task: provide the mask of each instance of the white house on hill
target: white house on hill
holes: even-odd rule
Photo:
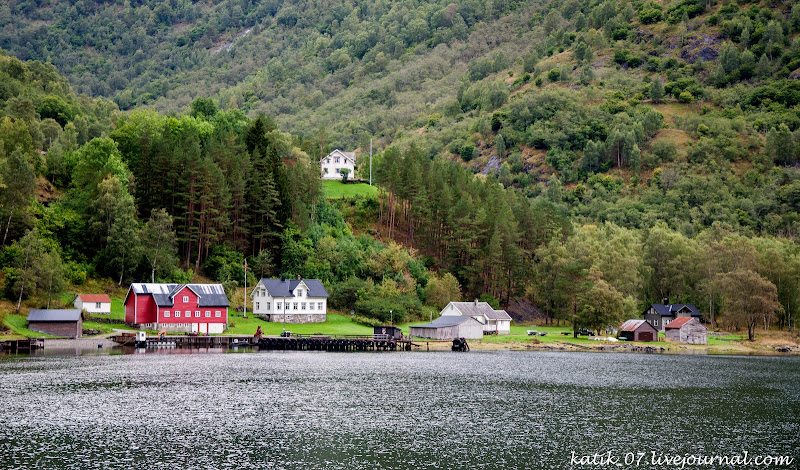
[[[353,178],[355,171],[356,156],[355,152],[344,152],[337,149],[326,156],[322,158],[320,162],[321,166],[321,175],[323,179],[341,179],[341,170],[345,169],[349,169],[348,177]]]
[[[271,322],[302,323],[310,323],[325,322],[326,318],[328,293],[320,281],[316,279],[299,279],[295,280],[275,279],[261,279],[252,291],[253,313]]]
[[[483,330],[485,334],[510,334],[510,327],[511,317],[503,310],[494,310],[487,302],[479,302],[477,299],[473,302],[451,302],[439,313],[443,316],[468,316],[473,318],[483,325]]]

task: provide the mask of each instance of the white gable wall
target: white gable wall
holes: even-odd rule
[[[338,150],[335,150],[327,156],[321,159],[320,163],[321,167],[321,173],[322,179],[342,179],[341,170],[346,168],[349,170],[348,177],[349,179],[354,177],[355,169],[355,161]]]

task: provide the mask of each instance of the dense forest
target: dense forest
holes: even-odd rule
[[[661,301],[696,303],[717,326],[754,329],[755,325],[793,327],[800,298],[800,252],[797,248],[800,200],[800,6],[778,1],[689,0],[653,1],[345,2],[287,1],[61,2],[14,1],[0,7],[0,45],[9,52],[0,57],[3,265],[5,298],[43,303],[66,283],[103,275],[119,284],[146,279],[182,281],[201,274],[232,287],[242,282],[245,257],[257,276],[296,275],[321,278],[332,292],[331,306],[377,319],[393,307],[398,319],[418,317],[453,296],[480,297],[505,306],[519,297],[536,305],[543,316],[596,329],[639,314],[646,303]],[[378,149],[373,170],[380,194],[337,202],[327,201],[319,179],[318,158],[332,148],[366,148],[372,136]]]

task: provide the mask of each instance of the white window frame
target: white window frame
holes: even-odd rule
[[[280,311],[282,307],[282,303],[281,302],[277,302],[276,305],[276,310],[279,311]]]
[[[295,310],[298,310],[298,302],[293,302],[293,308],[291,309]]]
[[[269,311],[271,307],[271,302],[267,302],[266,305],[266,310],[268,310]]]
[[[211,311],[205,311],[205,316],[206,318],[210,318],[211,316]]]
[[[178,310],[175,311],[175,316],[176,318],[180,318],[181,316],[181,312]]]
[[[193,312],[195,313],[195,318],[200,318],[201,314],[201,313],[202,312],[198,311]]]
[[[221,311],[215,311],[215,317],[217,318],[221,318]]]
[[[183,296],[183,303],[188,303],[189,301],[189,297],[187,296]]]
[[[306,309],[306,302],[301,302],[301,310],[305,311]]]
[[[170,318],[170,311],[164,311],[163,316],[165,318]]]
[[[323,303],[324,302],[318,302],[318,309],[319,311],[323,311],[324,310]]]
[[[260,304],[261,303],[257,302],[255,304],[255,309],[258,310],[260,309]]]
[[[101,309],[101,302],[96,302],[96,307],[97,309]]]

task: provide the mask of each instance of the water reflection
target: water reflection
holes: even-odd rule
[[[209,354],[204,350],[173,349],[114,356],[92,354],[0,359],[0,450],[5,467],[88,468],[126,467],[235,468],[568,468],[570,452],[647,452],[715,454],[749,452],[800,456],[800,393],[797,386],[800,357],[731,357],[523,352],[340,354],[309,352],[269,352],[254,354]]]

